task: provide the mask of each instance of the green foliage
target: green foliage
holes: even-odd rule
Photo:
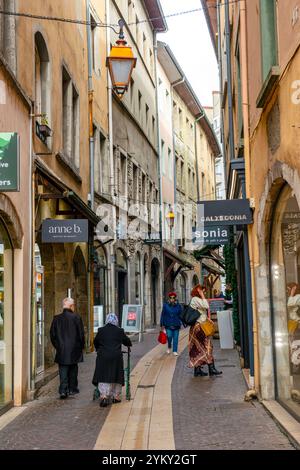
[[[225,263],[226,280],[226,284],[231,284],[232,287],[233,311],[234,339],[239,346],[240,344],[240,328],[238,310],[238,297],[237,278],[237,274],[235,264],[235,258],[234,241],[233,230],[231,230],[230,237],[230,243],[224,247],[223,252]],[[230,293],[225,290],[225,297],[230,298]]]

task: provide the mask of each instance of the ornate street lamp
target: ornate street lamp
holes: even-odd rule
[[[167,222],[171,230],[173,229],[175,220],[175,215],[173,211],[171,210],[173,209],[169,209],[169,211],[167,215],[166,216]]]
[[[124,33],[123,29],[125,25],[125,21],[121,19],[118,23],[120,27],[119,38],[116,42],[116,45],[111,48],[110,54],[106,61],[106,66],[108,67],[112,83],[113,88],[116,93],[121,100],[124,94],[128,89],[133,69],[136,65],[137,60],[133,55],[132,48],[126,45],[127,43],[124,38]]]

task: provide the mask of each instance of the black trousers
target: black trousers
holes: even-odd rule
[[[78,364],[64,365],[59,364],[59,375],[60,379],[59,394],[68,393],[74,391],[78,388]]]

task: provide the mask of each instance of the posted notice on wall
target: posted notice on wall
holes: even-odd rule
[[[123,305],[122,323],[122,327],[125,331],[126,332],[140,332],[141,328],[142,310],[142,305]]]

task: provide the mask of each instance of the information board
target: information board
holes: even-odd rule
[[[141,327],[142,309],[142,305],[123,305],[122,323],[122,327],[125,331],[126,332],[140,332]]]
[[[210,308],[210,312],[213,313],[224,310],[224,298],[215,298],[211,299],[208,299],[209,306]]]

